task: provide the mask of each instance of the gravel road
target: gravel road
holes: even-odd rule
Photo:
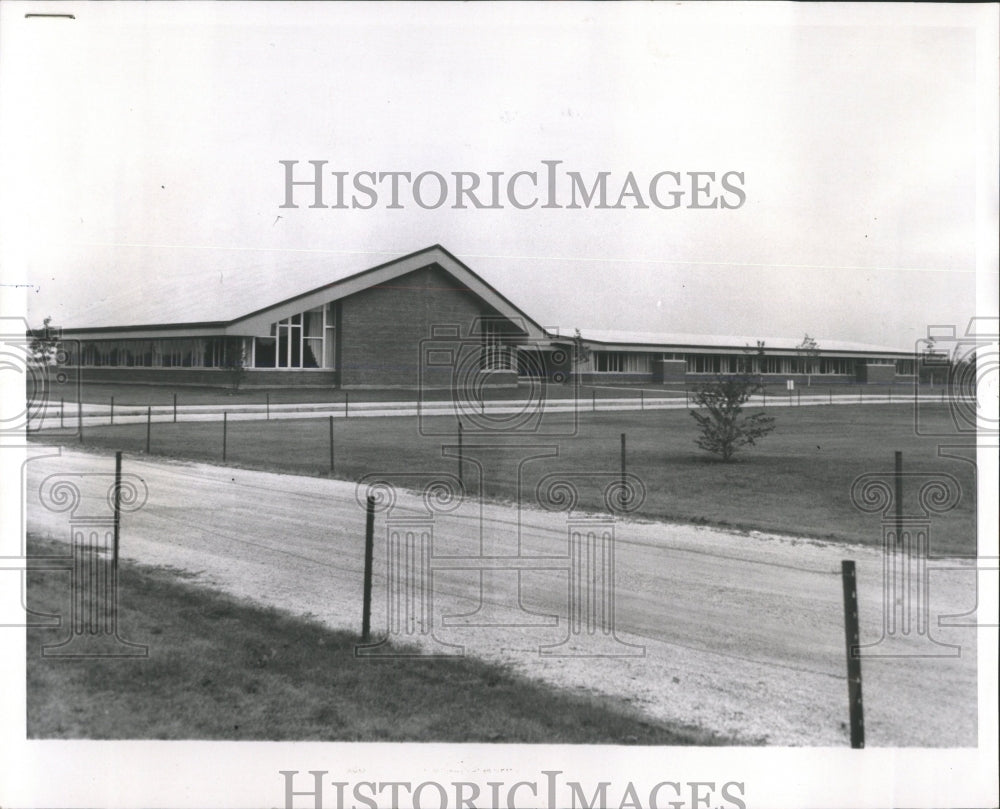
[[[419,545],[403,543],[397,571],[405,569],[407,547],[427,564],[433,599],[421,624],[419,591],[408,587],[390,608],[387,529],[424,532],[425,498],[399,489],[391,510],[376,513],[373,624],[376,636],[385,635],[391,616],[403,615],[398,639],[437,653],[463,652],[506,663],[521,673],[573,690],[621,696],[650,716],[698,725],[752,742],[780,745],[842,746],[848,744],[841,559],[857,562],[862,644],[876,644],[883,635],[883,556],[880,549],[753,533],[731,533],[694,526],[624,520],[614,523],[614,599],[593,602],[571,597],[568,529],[585,515],[473,502],[447,503],[433,518],[433,557],[419,557]],[[142,478],[149,490],[146,506],[122,517],[122,556],[145,564],[171,566],[196,575],[195,581],[253,601],[312,616],[333,628],[358,630],[361,610],[364,516],[354,483],[126,456],[123,469]],[[967,560],[933,560],[929,584],[931,634],[939,644],[956,644],[957,656],[912,656],[949,650],[916,633],[871,647],[863,662],[867,746],[975,746],[977,739],[975,630],[937,625],[939,616],[971,614],[976,604],[974,565]],[[68,542],[70,517],[41,506],[39,491],[51,474],[72,474],[84,497],[76,513],[105,513],[114,456],[63,450],[61,455],[37,458],[26,464],[27,530]],[[571,634],[567,619],[573,604],[594,606],[598,631]],[[604,634],[599,611],[614,604],[614,635]],[[130,638],[154,645],[156,638]]]

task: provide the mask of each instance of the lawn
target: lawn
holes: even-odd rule
[[[696,745],[741,743],[694,727],[669,725],[646,719],[622,701],[564,693],[471,658],[417,660],[356,658],[352,650],[358,638],[276,610],[255,606],[182,580],[176,572],[123,562],[119,572],[123,598],[117,615],[120,637],[149,646],[147,658],[85,659],[42,657],[41,645],[59,643],[69,631],[65,628],[30,628],[27,633],[27,733],[29,738],[402,741]],[[29,565],[27,595],[28,609],[69,616],[69,571],[31,571]],[[68,546],[29,537],[29,552],[34,555],[67,555]]]
[[[575,435],[568,437],[495,433],[484,437],[466,429],[464,475],[467,487],[492,499],[537,504],[536,485],[548,472],[599,473],[601,482],[574,476],[583,509],[605,510],[602,487],[619,473],[620,433],[627,434],[627,469],[643,481],[647,495],[635,517],[779,532],[872,544],[881,542],[881,515],[862,512],[850,502],[851,483],[862,473],[893,473],[894,451],[902,451],[905,471],[948,473],[958,479],[963,495],[957,507],[933,520],[931,554],[975,554],[976,544],[975,468],[969,463],[937,457],[938,440],[916,434],[911,404],[818,406],[773,409],[778,429],[727,465],[697,449],[695,424],[686,411],[583,412]],[[425,421],[442,436],[422,435],[415,417],[337,419],[334,423],[335,477],[353,481],[372,473],[456,472],[456,460],[443,456],[443,444],[455,445],[454,420],[441,418]],[[237,422],[227,424],[227,464],[321,476],[330,475],[329,421],[325,419]],[[152,424],[151,454],[219,463],[222,457],[223,426],[220,421]],[[138,453],[145,451],[146,424],[86,428],[84,446]],[[950,421],[947,406],[930,405],[921,412],[942,431]],[[916,510],[916,487],[908,484],[904,499],[907,512]],[[519,463],[539,451],[557,452],[558,456]],[[66,446],[80,446],[74,438],[64,438]]]

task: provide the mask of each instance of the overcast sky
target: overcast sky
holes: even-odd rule
[[[372,263],[440,242],[541,323],[627,330],[800,336],[908,346],[932,324],[964,324],[975,311],[977,158],[982,162],[982,130],[977,130],[976,38],[957,8],[828,9],[779,5],[766,8],[576,5],[289,6],[290,5],[74,5],[76,20],[28,19],[8,12],[1,35],[4,186],[18,192],[4,219],[5,279],[31,284],[28,300],[32,322],[50,314],[66,326],[95,299],[124,286],[140,295],[152,276],[188,284],[193,272],[226,276],[224,294],[238,296],[241,273],[293,272],[304,250],[372,254]],[[545,159],[588,177],[608,170],[614,198],[629,170],[643,183],[659,171],[742,171],[747,202],[737,209],[514,210],[386,209],[383,199],[371,210],[309,209],[284,209],[282,160],[327,160],[329,171],[539,172]]]

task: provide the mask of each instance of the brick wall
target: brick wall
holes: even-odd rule
[[[896,378],[895,365],[883,365],[863,363],[859,363],[858,370],[858,381],[867,384],[892,384]]]
[[[431,265],[381,285],[364,290],[341,301],[339,328],[341,383],[343,387],[408,387],[418,385],[421,341],[430,338],[432,325],[459,325],[461,338],[454,340],[456,346],[464,340],[467,352],[456,351],[456,358],[473,355],[468,343],[479,344],[479,337],[469,337],[469,331],[475,319],[485,314],[484,305],[477,296],[436,265]],[[435,369],[432,379],[425,376],[423,384],[435,387],[451,385],[452,375],[447,367]]]

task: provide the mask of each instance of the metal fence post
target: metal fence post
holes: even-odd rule
[[[228,415],[227,411],[224,411],[223,428],[222,460],[225,464],[227,457],[227,419]]]
[[[151,438],[151,406],[147,406],[147,420],[146,443],[146,455],[150,454]]]
[[[374,532],[374,518],[375,496],[368,496],[366,506],[365,552],[364,567],[362,632],[362,643],[368,643],[370,638],[372,579]]]
[[[620,497],[622,510],[624,511],[627,501],[626,476],[626,434],[622,433],[620,437],[620,465],[621,487],[621,493]]]
[[[855,749],[865,748],[864,729],[859,623],[855,564],[853,560],[842,560],[842,574],[844,603],[848,685],[851,747]]]
[[[331,413],[330,418],[330,474],[332,477],[334,468],[333,459],[333,416]]]
[[[113,567],[116,575],[118,570],[119,554],[120,530],[120,503],[121,487],[122,455],[122,451],[116,451],[115,460],[115,477],[114,500],[113,504],[114,514],[113,553]]]

